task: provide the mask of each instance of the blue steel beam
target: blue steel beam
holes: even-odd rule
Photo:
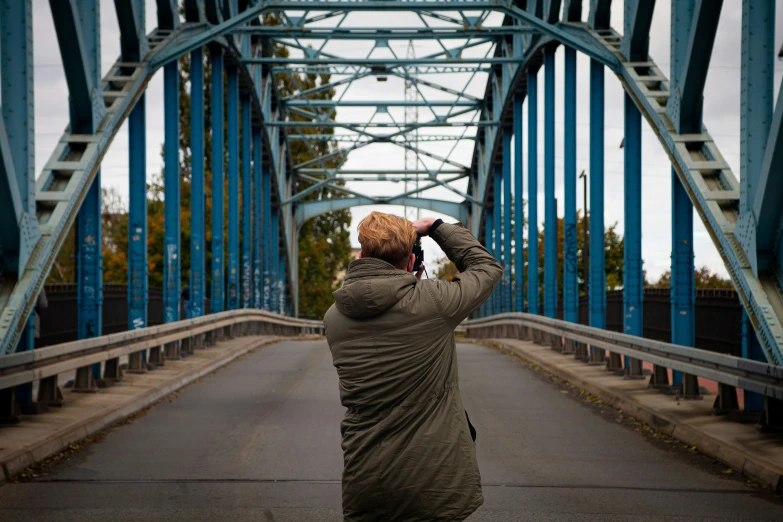
[[[179,23],[178,9],[176,0],[156,0],[157,10],[157,20],[159,29],[174,29]]]
[[[121,54],[124,61],[131,62],[139,62],[149,49],[144,25],[145,19],[145,6],[143,1],[139,0],[114,0],[118,23],[121,35],[120,41],[121,47]]]
[[[578,244],[576,184],[577,180],[576,151],[576,51],[566,47],[565,52],[564,91],[564,239],[564,280],[563,284],[564,320],[572,322],[578,322],[578,283],[577,256]]]
[[[740,101],[741,105],[740,148],[740,217],[736,233],[739,238],[754,274],[758,278],[759,272],[774,266],[774,243],[781,217],[780,202],[783,197],[783,184],[779,183],[779,160],[774,159],[781,149],[779,128],[783,118],[783,114],[778,114],[783,108],[779,107],[775,115],[775,125],[773,129],[775,2],[761,3],[743,1],[742,16],[741,80]],[[770,157],[766,163],[765,151]]]
[[[493,218],[493,210],[491,205],[487,205],[485,208],[485,213],[484,220],[485,228],[484,233],[485,245],[489,253],[497,258],[493,238],[494,219]],[[485,315],[492,315],[500,312],[496,308],[495,301],[493,293],[485,302]],[[493,292],[498,292],[497,286]]]
[[[624,243],[623,278],[624,334],[643,336],[643,291],[642,238],[642,159],[641,114],[630,96],[625,94],[624,146],[624,192],[625,196],[624,213]]]
[[[580,22],[582,14],[582,0],[565,0],[563,10],[563,20],[569,22]]]
[[[211,184],[212,218],[211,263],[211,292],[210,309],[211,313],[223,311],[225,307],[225,281],[224,274],[225,270],[224,225],[224,163],[226,154],[224,148],[224,124],[223,109],[224,97],[223,50],[218,46],[210,46],[211,77],[211,96],[210,105],[211,115],[212,161],[211,166],[212,180]]]
[[[509,312],[513,311],[512,270],[512,215],[513,211],[512,194],[512,179],[511,170],[512,155],[511,150],[512,128],[508,127],[503,130],[503,243],[503,307],[504,311]]]
[[[590,64],[590,196],[589,233],[589,303],[590,327],[605,328],[606,286],[605,253],[604,248],[604,134],[605,130],[604,119],[605,115],[604,66],[598,62],[591,59]]]
[[[528,185],[528,267],[527,288],[528,312],[534,314],[540,314],[539,303],[538,247],[538,178],[538,144],[537,121],[538,115],[537,86],[537,77],[535,72],[528,71],[527,77],[528,91]]]
[[[205,8],[205,13],[207,20],[210,24],[216,25],[223,22],[222,4],[223,0],[204,0]]]
[[[242,127],[241,134],[242,138],[241,153],[241,183],[242,187],[241,220],[242,239],[241,254],[241,271],[242,293],[241,300],[243,308],[250,308],[252,304],[252,272],[253,268],[252,255],[252,206],[253,194],[251,172],[251,141],[252,136],[251,123],[251,111],[250,98],[243,93],[241,97],[241,120]]]
[[[253,253],[253,280],[252,284],[253,292],[253,308],[260,309],[263,305],[263,292],[264,284],[262,279],[263,263],[263,228],[261,207],[262,203],[262,138],[261,129],[254,126],[252,131],[253,163],[253,217],[252,235]]]
[[[671,91],[667,106],[667,114],[674,124],[676,131],[681,134],[700,133],[702,128],[703,93],[723,1],[724,0],[698,0],[694,8],[691,1],[675,0],[673,12],[682,10],[682,14],[678,14],[677,21],[692,17],[691,27],[673,28],[672,34],[678,33],[676,46],[671,47],[677,50],[679,60],[671,62],[680,69],[671,72],[672,84],[677,87]],[[684,35],[688,33],[687,48],[682,49]],[[693,11],[688,17],[684,15],[687,10]],[[679,7],[683,3],[687,7]]]
[[[148,310],[147,216],[146,173],[146,110],[145,95],[141,95],[128,120],[129,148],[129,199],[128,222],[128,330],[148,327]],[[147,40],[144,33],[145,13],[144,3],[139,0],[114,0],[121,34],[121,51],[123,60],[129,62],[138,62],[148,51]]]
[[[163,299],[165,323],[177,321],[180,317],[180,203],[179,139],[179,80],[178,63],[174,61],[164,66],[164,268],[164,292]]]
[[[625,0],[625,27],[624,34],[621,46],[621,51],[628,61],[635,62],[647,61],[649,54],[649,40],[651,23],[655,5],[655,0]]]
[[[204,3],[202,0],[183,0],[182,7],[186,22],[192,22],[197,23],[205,20]]]
[[[271,210],[271,233],[269,240],[271,248],[270,255],[270,311],[279,313],[280,291],[280,280],[281,274],[279,270],[280,266],[279,259],[280,259],[279,242],[279,207],[273,206]]]
[[[227,310],[238,309],[240,301],[239,294],[239,258],[240,254],[239,233],[239,135],[239,96],[238,73],[235,66],[229,65],[227,69],[227,101],[228,169],[228,226],[227,279]]]
[[[503,207],[501,199],[502,193],[502,188],[503,168],[502,164],[495,164],[494,168],[493,203],[493,210],[494,250],[495,258],[504,266],[503,242],[502,239],[503,232],[502,213]],[[505,282],[496,287],[493,295],[496,314],[504,311],[505,297],[505,293],[506,287]]]
[[[544,54],[544,68],[545,84],[544,103],[545,107],[544,124],[544,167],[545,203],[544,248],[545,252],[544,275],[544,315],[556,319],[558,291],[557,287],[558,265],[557,249],[558,245],[557,206],[555,194],[555,59],[554,50],[547,50]]]
[[[198,49],[191,52],[191,101],[190,108],[191,190],[190,204],[191,208],[189,294],[189,317],[201,317],[204,313],[206,292],[205,235],[205,156],[204,135],[205,131],[204,120],[204,80],[203,49]]]
[[[0,121],[0,206],[0,278],[5,273],[16,273],[20,279],[34,247],[41,235],[35,213],[34,129],[33,62],[33,25],[31,1],[3,0],[0,4],[0,49],[6,50],[0,64],[0,103],[2,110]],[[13,59],[7,56],[8,51],[13,49]]]
[[[449,216],[463,223],[467,222],[467,207],[464,203],[415,197],[402,198],[391,203],[379,202],[376,198],[362,197],[348,197],[314,201],[308,201],[297,204],[295,212],[295,225],[298,230],[306,221],[324,213],[368,205],[390,204],[425,209]]]
[[[148,326],[148,274],[147,251],[148,228],[147,224],[146,163],[146,111],[145,96],[141,96],[130,115],[128,124],[129,142],[129,180],[128,247],[128,329],[136,329]]]
[[[271,312],[272,279],[272,202],[271,173],[267,164],[262,165],[262,189],[263,233],[262,237],[263,245],[263,309]]]
[[[524,197],[523,176],[523,118],[522,113],[523,97],[519,95],[514,98],[513,116],[514,146],[514,239],[515,247],[514,291],[515,299],[514,312],[525,312],[524,305],[525,300],[524,291],[524,243],[523,238],[524,224],[523,201]]]
[[[590,0],[590,9],[588,19],[588,25],[597,30],[604,29],[608,29],[610,25],[611,11],[611,0]]]
[[[693,208],[684,185],[678,177],[676,170],[672,167],[672,229],[671,282],[670,287],[672,343],[688,346],[695,346],[695,294],[693,238]],[[680,101],[679,94],[687,69],[688,53],[692,50],[689,38],[698,22],[694,14],[694,0],[674,0],[672,5],[671,58],[671,94],[667,107],[667,113],[671,118],[675,105]],[[694,121],[677,118],[673,123],[677,132],[684,130],[682,123],[692,131]],[[682,384],[682,372],[674,371],[672,384],[678,386]],[[701,115],[699,110],[699,127],[701,123]]]

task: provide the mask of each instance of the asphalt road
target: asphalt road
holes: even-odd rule
[[[342,466],[339,427],[343,410],[338,401],[337,381],[326,342],[287,342],[264,348],[189,387],[133,422],[116,428],[34,482],[7,484],[0,487],[0,520],[5,521],[226,521],[340,521],[340,479]],[[559,387],[536,374],[518,359],[483,346],[459,345],[462,396],[478,432],[477,445],[486,503],[469,521],[578,521],[783,520],[783,506],[741,483],[707,471],[679,452],[661,448],[630,428],[564,394]]]

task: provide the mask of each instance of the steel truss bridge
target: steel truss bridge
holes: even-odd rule
[[[626,335],[642,335],[641,128],[643,121],[656,133],[672,164],[672,343],[694,345],[693,212],[694,207],[719,252],[742,300],[747,326],[745,357],[783,365],[783,262],[781,243],[783,143],[783,103],[773,113],[774,2],[742,2],[741,174],[732,172],[702,121],[704,87],[723,2],[719,0],[672,0],[671,65],[667,75],[647,54],[655,0],[590,1],[586,20],[581,0],[406,1],[280,0],[157,0],[157,13],[145,13],[143,0],[113,0],[121,35],[121,55],[107,71],[101,69],[99,0],[50,0],[68,90],[70,122],[40,173],[34,167],[33,40],[32,0],[0,0],[2,111],[0,129],[0,354],[32,349],[33,307],[68,231],[75,225],[77,237],[80,339],[100,335],[102,291],[100,165],[121,125],[129,127],[129,329],[146,327],[147,264],[146,149],[157,144],[146,142],[145,90],[153,75],[163,71],[165,133],[164,154],[165,228],[164,302],[166,323],[180,320],[180,252],[190,248],[190,314],[198,318],[209,295],[212,313],[250,307],[288,315],[297,313],[297,230],[306,220],[330,211],[364,205],[396,204],[441,212],[465,223],[505,265],[505,280],[477,316],[539,309],[538,245],[531,241],[526,274],[521,255],[512,260],[513,244],[523,244],[523,226],[512,227],[512,212],[522,217],[525,190],[530,237],[536,237],[540,217],[537,202],[538,95],[544,97],[544,260],[557,259],[555,168],[555,141],[564,144],[565,276],[558,282],[556,263],[544,263],[543,315],[556,316],[559,283],[563,285],[565,321],[577,322],[576,171],[576,52],[590,57],[590,326],[605,328],[604,189],[605,71],[613,72],[624,88],[625,220],[624,294]],[[179,98],[178,57],[191,57],[191,245],[180,245]],[[348,168],[348,157],[388,146],[415,154],[417,168]],[[371,99],[353,95],[355,84],[388,81],[411,82],[416,99]],[[437,43],[436,51],[412,59],[399,54],[409,41]],[[212,223],[206,223],[204,201],[205,167],[212,171]],[[329,79],[306,90],[296,83],[297,72]],[[611,7],[625,9],[623,33],[609,26]],[[387,12],[405,13],[406,24],[392,27],[381,22]],[[205,47],[211,72],[211,99],[204,99]],[[312,154],[306,162],[291,156],[292,144],[304,145]],[[212,136],[212,165],[202,162],[206,133]],[[415,123],[404,122],[401,111],[415,106],[421,112]],[[355,188],[361,183],[386,182],[380,194]],[[564,135],[555,136],[555,106],[565,118]],[[564,75],[564,100],[555,99],[555,77]],[[345,197],[307,199],[324,187]],[[319,155],[312,146],[319,141],[336,144],[331,152]],[[555,69],[555,50],[564,46],[565,70]],[[417,181],[415,190],[401,191],[391,181]],[[457,197],[447,200],[427,195],[435,187]],[[145,35],[146,16],[156,16],[158,28]],[[288,78],[296,91],[283,96],[278,88]],[[524,103],[529,105],[526,137],[522,135]],[[469,93],[473,81],[483,84],[483,95]],[[328,101],[317,96],[330,88],[337,94]],[[205,128],[205,106],[211,109],[211,128]],[[472,151],[463,162],[454,151]],[[225,179],[228,186],[227,208],[223,208]],[[531,154],[522,158],[525,137]]]

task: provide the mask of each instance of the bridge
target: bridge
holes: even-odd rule
[[[479,429],[477,448],[487,502],[474,520],[662,520],[706,518],[780,520],[783,509],[775,496],[783,490],[783,452],[778,434],[783,427],[783,259],[781,255],[783,104],[775,104],[775,1],[671,0],[671,58],[664,68],[650,58],[653,16],[670,2],[591,0],[182,0],[50,0],[53,35],[35,29],[33,0],[0,0],[0,416],[1,511],[3,519],[182,519],[341,520],[339,423],[342,413],[322,323],[299,317],[299,234],[306,221],[329,212],[365,206],[395,205],[425,210],[462,222],[504,266],[504,279],[489,300],[459,329],[460,378],[466,406]],[[671,165],[671,338],[663,341],[643,337],[644,281],[642,254],[642,129],[652,130]],[[103,227],[101,166],[123,128],[128,134],[127,330],[103,336]],[[714,244],[742,306],[741,351],[729,354],[695,348],[694,211]],[[704,123],[704,93],[719,24],[729,9],[740,37],[740,173],[733,172]],[[608,81],[623,87],[623,204],[622,333],[607,330],[606,219],[606,122]],[[148,141],[147,94],[155,74],[163,78],[163,262],[151,269],[162,272],[163,324],[151,326],[147,150],[160,144]],[[43,167],[36,171],[34,46],[43,39],[56,40],[67,90],[69,122]],[[35,348],[36,303],[71,230],[76,231],[76,341]],[[578,251],[577,92],[589,94],[589,188],[588,260]],[[107,70],[102,66],[101,21],[114,10],[122,53]],[[389,149],[405,154],[405,166],[354,167],[350,157],[382,158]],[[190,220],[181,222],[181,156],[189,154]],[[383,98],[366,95],[394,81],[405,86],[405,96]],[[587,321],[579,322],[580,267],[588,300]],[[587,56],[589,82],[578,83],[578,57]],[[181,85],[181,58],[188,58],[188,85]],[[419,41],[436,46],[430,54],[415,55]],[[190,115],[187,133],[179,126],[183,109]],[[538,105],[543,105],[543,140],[539,135]],[[622,9],[622,32],[610,23]],[[189,228],[190,245],[180,244],[183,227]],[[543,143],[543,172],[539,174],[538,143]],[[558,208],[562,208],[563,238],[558,238]]]

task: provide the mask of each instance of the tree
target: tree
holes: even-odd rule
[[[452,281],[454,276],[459,273],[455,264],[447,258],[443,257],[435,261],[436,265],[434,272],[435,277],[441,280]]]
[[[715,289],[733,289],[734,287],[731,280],[724,278],[713,272],[703,264],[701,267],[694,270],[694,278],[696,288]],[[671,269],[663,273],[654,286],[659,287],[671,287]]]

